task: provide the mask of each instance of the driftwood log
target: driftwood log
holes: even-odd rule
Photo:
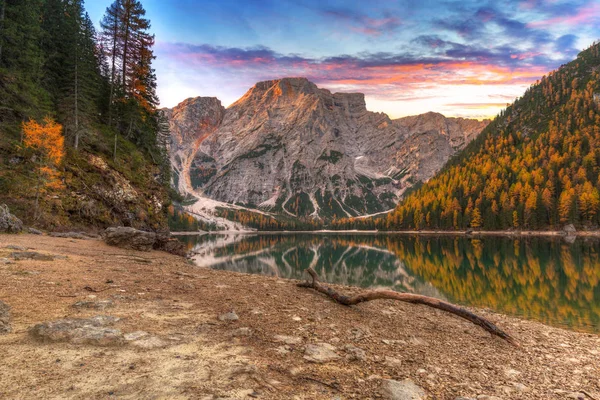
[[[451,313],[469,321],[479,326],[488,332],[503,339],[513,345],[519,347],[518,343],[508,334],[500,329],[494,324],[486,319],[475,314],[463,308],[441,300],[426,296],[408,293],[402,293],[389,290],[374,290],[368,291],[352,296],[343,295],[331,288],[321,283],[317,273],[311,267],[305,270],[313,280],[304,282],[298,283],[298,287],[310,288],[315,290],[328,296],[337,302],[343,305],[349,306],[373,300],[382,299],[396,300],[416,304],[421,304]]]

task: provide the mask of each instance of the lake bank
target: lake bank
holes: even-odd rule
[[[386,379],[401,381],[409,379],[435,399],[475,398],[479,395],[493,395],[503,399],[541,398],[562,399],[583,391],[600,398],[600,336],[578,333],[481,310],[474,310],[510,333],[522,344],[518,349],[455,317],[424,307],[387,301],[373,302],[350,308],[337,305],[321,295],[295,286],[295,281],[194,267],[182,258],[159,252],[138,252],[109,247],[97,240],[64,239],[26,235],[0,235],[0,260],[7,258],[10,263],[0,264],[0,299],[12,306],[12,333],[0,337],[0,397],[13,398],[50,397],[105,398],[111,394],[119,397],[214,398],[316,399],[347,398],[370,398],[385,391]],[[27,330],[37,323],[66,317],[84,318],[100,314],[122,318],[114,327],[125,333],[144,331],[158,340],[143,346],[126,345],[103,347],[70,343],[41,344],[30,337]],[[26,247],[41,254],[57,256],[53,261],[11,260],[9,245]],[[329,362],[317,363],[309,351],[322,343],[332,345]],[[109,299],[114,305],[103,310],[72,307],[78,301],[98,302]],[[222,321],[217,318],[234,310],[238,320]],[[357,292],[355,288],[337,287],[346,292]]]
[[[223,231],[173,232],[170,233],[175,236],[196,235],[214,234],[212,235],[222,235],[239,234],[237,235],[270,234],[341,234],[392,235],[435,235],[458,236],[477,236],[532,237],[538,236],[543,237],[600,237],[600,230],[588,231],[565,232],[561,230],[543,231],[517,231],[509,230],[487,231],[479,231],[465,230],[459,231],[437,230],[423,230],[389,231],[367,230],[326,230],[304,231],[269,231],[247,230],[221,230]]]

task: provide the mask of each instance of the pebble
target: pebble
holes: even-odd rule
[[[138,331],[130,333],[124,335],[124,339],[127,341],[135,341],[141,339],[150,335],[148,332],[142,331]]]
[[[11,320],[11,307],[2,301],[0,299],[0,335],[10,333],[12,329],[10,324]]]
[[[366,353],[363,349],[356,347],[352,345],[346,345],[345,349],[347,353],[346,358],[346,360],[351,361],[365,361],[366,359]]]
[[[302,343],[303,338],[299,337],[295,337],[282,335],[278,335],[274,336],[274,341],[284,343],[288,345],[293,345]]]
[[[106,309],[114,306],[114,304],[112,300],[101,300],[97,301],[79,301],[73,304],[72,307],[77,308],[93,309],[98,310],[104,310]]]
[[[239,320],[239,318],[237,314],[233,311],[229,312],[224,314],[222,314],[217,318],[221,321],[235,321]]]
[[[237,337],[245,336],[249,336],[252,334],[252,330],[250,328],[246,327],[242,327],[242,328],[237,329],[232,332],[232,336]]]

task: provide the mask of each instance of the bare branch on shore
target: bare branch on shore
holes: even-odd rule
[[[494,324],[486,319],[475,314],[463,308],[441,300],[426,296],[409,293],[402,293],[389,290],[374,290],[368,291],[352,296],[343,295],[328,286],[321,284],[318,275],[311,267],[305,270],[311,277],[313,281],[298,283],[298,287],[310,288],[315,290],[328,296],[338,303],[348,306],[355,305],[364,302],[381,299],[395,300],[405,302],[416,304],[421,304],[454,314],[479,326],[488,332],[503,339],[514,346],[519,347],[519,345],[513,337],[500,329]]]

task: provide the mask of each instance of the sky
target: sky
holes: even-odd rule
[[[433,111],[455,117],[485,118],[494,116],[545,74],[574,59],[578,53],[600,38],[600,0],[299,0],[295,1],[279,0],[141,0],[152,23],[151,31],[156,35],[155,63],[161,107],[172,107],[189,97],[203,96],[218,97],[225,107],[234,102],[258,81],[300,75],[333,92],[360,92],[365,94],[369,111],[384,112],[393,118]],[[88,0],[86,7],[93,21],[98,24],[111,0]]]

